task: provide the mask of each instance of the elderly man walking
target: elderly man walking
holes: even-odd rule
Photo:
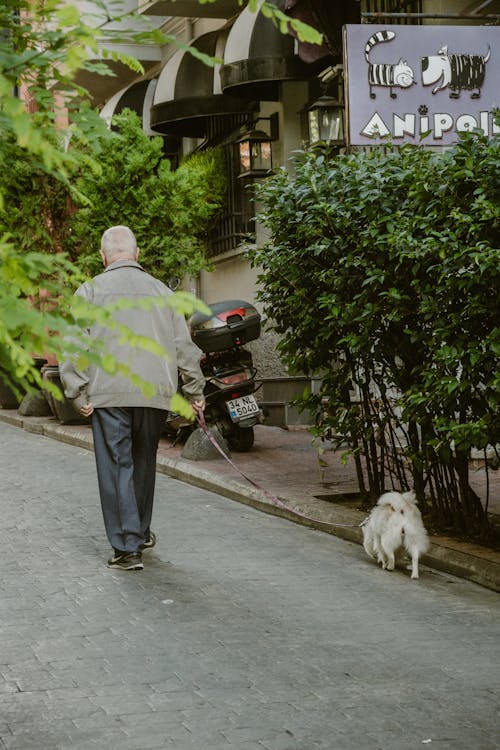
[[[150,527],[152,515],[158,445],[171,397],[177,392],[179,371],[181,375],[183,393],[196,410],[204,408],[203,392],[205,380],[200,368],[201,350],[192,342],[185,319],[169,306],[154,305],[146,311],[138,306],[115,313],[116,320],[137,334],[154,340],[168,352],[168,359],[122,342],[117,331],[95,324],[85,331],[89,337],[103,341],[107,352],[155,387],[155,394],[149,399],[126,377],[120,374],[110,374],[93,364],[81,373],[69,359],[61,365],[60,372],[65,394],[81,414],[91,418],[99,489],[105,529],[114,553],[108,561],[108,567],[126,570],[143,570],[142,552],[153,547],[157,541]],[[136,238],[127,226],[114,226],[103,233],[100,252],[105,270],[77,290],[76,294],[95,305],[104,306],[122,299],[134,300],[169,297],[172,293],[162,282],[145,272],[139,263]]]

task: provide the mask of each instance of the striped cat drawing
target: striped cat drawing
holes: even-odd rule
[[[459,54],[448,53],[448,46],[443,46],[436,55],[421,58],[422,81],[424,86],[437,84],[431,93],[435,94],[448,87],[450,91],[450,98],[459,98],[462,90],[471,91],[471,99],[480,99],[481,89],[485,80],[486,67],[491,55],[491,50],[489,46],[486,56],[465,53]]]
[[[370,97],[373,99],[377,97],[373,90],[374,86],[390,87],[390,95],[392,99],[397,97],[393,90],[394,87],[407,88],[416,83],[413,69],[409,66],[407,62],[401,59],[396,63],[374,63],[370,62],[369,55],[372,48],[378,43],[391,41],[396,36],[395,32],[388,30],[385,30],[374,33],[368,40],[365,46],[365,58],[368,64],[368,79],[370,91]]]

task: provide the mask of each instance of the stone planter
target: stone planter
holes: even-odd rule
[[[89,424],[89,419],[83,416],[76,411],[70,401],[64,397],[62,401],[55,398],[48,390],[44,390],[45,396],[54,417],[62,424]],[[63,389],[59,374],[59,367],[56,365],[47,365],[42,368],[42,378],[58,386],[62,393]]]
[[[52,412],[46,398],[44,391],[39,388],[32,388],[29,392],[25,394],[18,408],[18,414],[22,416],[30,416],[41,417],[50,416]],[[47,359],[43,357],[34,356],[33,359],[34,366],[41,372],[43,367],[47,364]]]
[[[19,406],[20,400],[8,385],[0,378],[0,408],[5,409],[15,409]]]
[[[0,408],[11,409],[16,409],[22,404],[27,397],[26,391],[23,387],[19,386],[18,387],[20,393],[19,398],[14,392],[0,377]],[[33,357],[34,366],[41,371],[42,367],[48,361],[42,357]]]

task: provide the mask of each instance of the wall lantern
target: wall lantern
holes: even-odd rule
[[[330,96],[324,95],[304,108],[301,113],[305,121],[305,128],[307,135],[307,139],[310,144],[315,144],[320,142],[324,142],[332,145],[341,146],[345,145],[344,124],[344,105],[337,99]]]
[[[271,173],[272,169],[272,154],[271,139],[264,131],[258,130],[252,130],[240,138],[237,142],[239,149],[239,172],[238,177],[262,177]]]
[[[270,135],[262,130],[252,129],[242,135],[236,142],[238,146],[239,162],[239,178],[255,178],[269,176],[272,172],[272,141],[277,140],[279,136],[278,112],[268,117],[260,117],[254,122],[254,126],[259,120],[268,120],[270,123]]]

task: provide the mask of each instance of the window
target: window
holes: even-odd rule
[[[223,145],[223,151],[226,168],[227,187],[224,204],[212,230],[208,238],[208,253],[210,257],[234,250],[243,240],[253,240],[255,232],[254,211],[251,187],[246,187],[253,184],[252,180],[239,179],[239,157],[238,144],[232,142]]]

